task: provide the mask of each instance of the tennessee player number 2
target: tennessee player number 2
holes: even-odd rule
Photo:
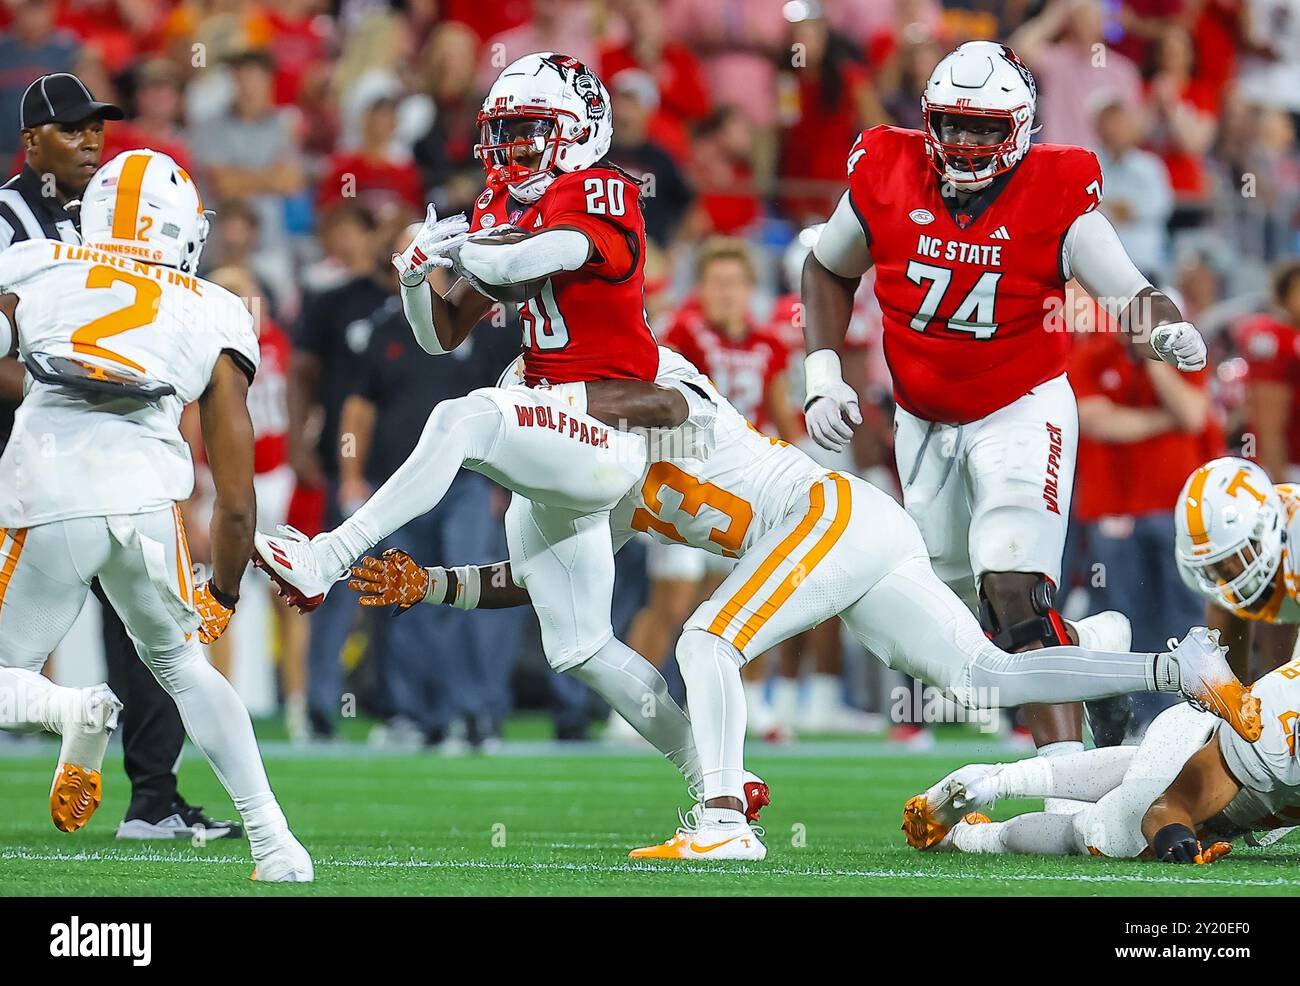
[[[136,275],[105,265],[98,265],[91,268],[87,276],[86,287],[90,289],[108,289],[119,281],[134,288],[135,298],[131,304],[114,310],[87,323],[73,332],[71,338],[74,352],[108,359],[141,373],[146,372],[144,368],[130,359],[99,344],[102,339],[150,324],[156,319],[162,292],[161,284],[151,278]]]
[[[945,323],[950,330],[970,333],[976,339],[989,339],[996,333],[998,326],[995,319],[996,291],[1002,272],[985,271]],[[916,313],[910,321],[911,328],[924,333],[934,319],[951,282],[952,271],[947,268],[911,260],[906,273],[909,280],[926,289]]]

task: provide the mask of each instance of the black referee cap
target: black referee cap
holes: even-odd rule
[[[21,127],[25,129],[52,123],[73,123],[93,117],[111,120],[122,120],[125,115],[120,108],[112,104],[96,101],[82,81],[74,75],[67,73],[54,73],[37,78],[24,92],[21,108]]]

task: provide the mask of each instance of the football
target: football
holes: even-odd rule
[[[505,285],[491,285],[478,282],[477,289],[496,301],[510,305],[520,305],[539,294],[546,282],[546,278],[540,278],[529,281]]]

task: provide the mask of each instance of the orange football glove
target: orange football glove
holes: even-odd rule
[[[352,577],[348,584],[349,588],[362,594],[359,601],[362,606],[379,606],[396,605],[399,613],[423,601],[429,590],[430,575],[428,571],[419,565],[411,555],[397,547],[384,550],[381,559],[365,555],[352,570]]]
[[[210,645],[220,638],[225,631],[233,615],[238,596],[230,597],[216,587],[212,579],[194,587],[194,605],[201,618],[199,633],[201,642],[206,645]]]

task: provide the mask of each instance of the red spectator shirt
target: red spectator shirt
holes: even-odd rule
[[[287,376],[291,347],[287,334],[272,320],[264,314],[261,319],[259,338],[260,360],[258,371],[248,391],[247,402],[254,433],[254,469],[257,474],[270,472],[284,465],[288,460],[287,447],[288,420],[287,401]]]
[[[1300,330],[1267,314],[1261,314],[1241,322],[1236,332],[1238,349],[1247,361],[1249,382],[1269,381],[1285,384],[1291,389],[1292,397],[1287,428],[1288,458],[1290,464],[1300,464],[1300,397],[1295,393],[1300,384]]]
[[[363,201],[384,204],[397,200],[418,212],[424,212],[425,204],[421,176],[415,165],[410,161],[400,163],[370,158],[358,152],[334,154],[329,160],[326,174],[318,186],[317,207],[323,210],[343,200],[346,191]]]
[[[771,418],[768,398],[774,382],[789,367],[790,351],[780,338],[751,324],[743,338],[735,339],[718,330],[706,320],[696,301],[691,300],[677,312],[663,340],[664,344],[678,351],[711,380],[720,393],[730,401],[742,415],[760,431],[778,437],[775,421]]]
[[[619,71],[632,68],[644,70],[651,75],[657,86],[659,102],[648,123],[649,137],[668,150],[679,163],[688,161],[690,145],[689,124],[707,118],[711,109],[711,102],[702,66],[698,58],[686,45],[673,41],[664,43],[657,65],[642,65],[638,60],[631,41],[603,48],[600,55],[601,77],[609,83]]]
[[[943,195],[921,132],[881,126],[862,132],[849,157],[850,200],[865,230],[876,269],[876,295],[882,311],[885,355],[893,378],[896,401],[922,420],[964,424],[984,417],[1064,372],[1070,335],[1050,317],[1063,307],[1062,239],[1076,218],[1099,205],[1102,179],[1096,155],[1079,147],[1034,144],[1016,168],[963,207]]]
[[[102,160],[106,162],[124,151],[146,147],[169,155],[186,171],[193,172],[188,146],[179,134],[173,139],[160,138],[143,130],[133,121],[111,121],[104,129]]]
[[[1188,476],[1206,460],[1216,428],[1209,426],[1198,433],[1173,429],[1134,443],[1106,443],[1080,437],[1075,496],[1075,516],[1082,521],[1092,521],[1103,515],[1136,515],[1167,512],[1175,506],[1181,488]],[[1105,396],[1119,406],[1152,410],[1162,406],[1151,381],[1148,360],[1134,353],[1117,331],[1101,331],[1080,336],[1069,359],[1070,381],[1079,402],[1090,396]],[[1208,385],[1208,373],[1185,374],[1183,379],[1201,389]]]
[[[275,102],[279,105],[293,105],[297,102],[304,81],[311,70],[328,58],[325,18],[313,13],[298,17],[293,17],[273,9],[266,9],[266,17],[272,32],[270,49],[275,61]]]
[[[843,190],[843,148],[855,139],[861,124],[856,92],[867,83],[868,75],[864,68],[850,64],[843,68],[838,102],[827,106],[820,74],[798,71],[783,74],[779,79],[780,101],[788,122],[782,134],[781,178],[803,184],[803,190],[784,198],[784,210],[800,218],[830,216]],[[827,189],[818,193],[808,188],[810,182],[823,182]]]
[[[658,345],[647,322],[644,304],[645,227],[640,204],[640,185],[622,172],[612,168],[598,167],[559,175],[539,200],[529,206],[511,200],[506,190],[489,187],[477,199],[470,229],[476,231],[509,224],[530,232],[551,227],[575,228],[590,237],[593,253],[581,269],[552,275],[539,294],[519,306],[526,383],[530,386],[608,379],[654,380],[658,369]]]

